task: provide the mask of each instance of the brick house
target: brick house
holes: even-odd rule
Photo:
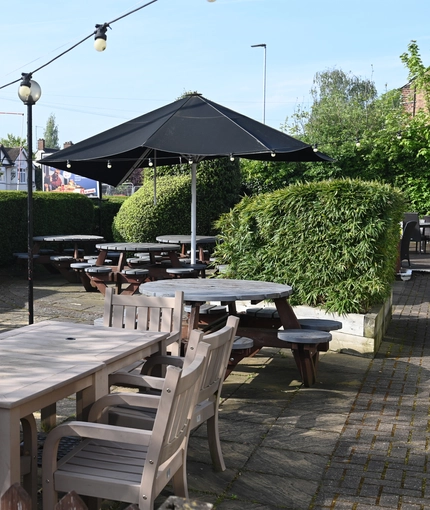
[[[414,86],[414,80],[412,80],[402,87],[400,89],[402,96],[402,101],[405,108],[407,112],[411,113],[413,117],[416,113],[416,112],[422,109],[426,109],[426,103],[423,92],[417,92]]]

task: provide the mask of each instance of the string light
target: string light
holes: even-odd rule
[[[273,158],[277,155],[276,154],[273,150],[271,153],[271,157]]]
[[[318,151],[318,145],[316,142],[313,147],[313,151],[316,152]]]
[[[359,148],[361,144],[360,141],[360,140],[357,136],[355,143],[356,147]]]
[[[112,168],[112,165],[110,160],[108,160],[107,164],[107,168],[110,169]]]
[[[234,161],[235,158],[234,158],[233,154],[230,154],[229,158],[230,156],[230,161]]]
[[[66,165],[68,169],[70,169],[72,165],[71,164],[69,160],[68,159]]]
[[[151,158],[149,158],[148,162],[148,166],[151,167],[153,166],[153,163]]]

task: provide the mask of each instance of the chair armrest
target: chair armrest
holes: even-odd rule
[[[110,407],[123,405],[144,408],[158,409],[160,399],[158,395],[154,395],[134,393],[111,393],[98,399],[91,407],[88,418],[89,422],[99,422],[107,413]],[[164,384],[164,378],[160,381]]]
[[[58,449],[61,438],[71,436],[84,438],[101,439],[111,441],[116,441],[144,446],[148,446],[151,438],[151,431],[94,423],[76,421],[62,424],[59,425],[50,432],[45,440],[42,457],[44,473],[48,478],[48,484],[57,468],[57,461]]]
[[[151,371],[155,366],[162,365],[172,365],[181,368],[183,367],[184,358],[177,356],[166,356],[156,355],[148,358],[143,365],[141,370],[141,374],[145,375],[146,374],[150,375]]]

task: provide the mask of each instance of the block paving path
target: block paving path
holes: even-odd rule
[[[410,510],[430,510],[430,476],[428,466],[429,453],[430,331],[428,324],[430,293],[430,274],[414,273],[410,282],[396,281],[393,286],[393,317],[378,353],[373,359],[332,352],[324,353],[321,358],[317,383],[309,389],[301,385],[293,358],[290,351],[264,348],[257,357],[245,359],[225,381],[220,416],[220,431],[227,470],[221,474],[213,472],[207,448],[205,423],[193,432],[190,440],[187,470],[191,499],[212,504],[219,510],[265,510],[280,509],[303,510],[361,510],[375,508]],[[68,284],[56,276],[35,275],[35,321],[50,319],[91,323],[103,314],[103,297],[97,293],[86,293],[79,284]],[[27,284],[24,276],[0,271],[0,331],[25,325],[28,319],[26,308]],[[71,397],[59,405],[60,418],[65,418],[74,412],[74,401]],[[166,490],[157,500],[156,509],[170,493]],[[120,509],[127,505],[112,503],[105,508]]]

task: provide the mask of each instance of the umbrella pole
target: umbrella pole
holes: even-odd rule
[[[191,166],[191,173],[192,177],[191,192],[192,197],[191,206],[191,264],[196,264],[196,171],[197,165],[194,161]]]

